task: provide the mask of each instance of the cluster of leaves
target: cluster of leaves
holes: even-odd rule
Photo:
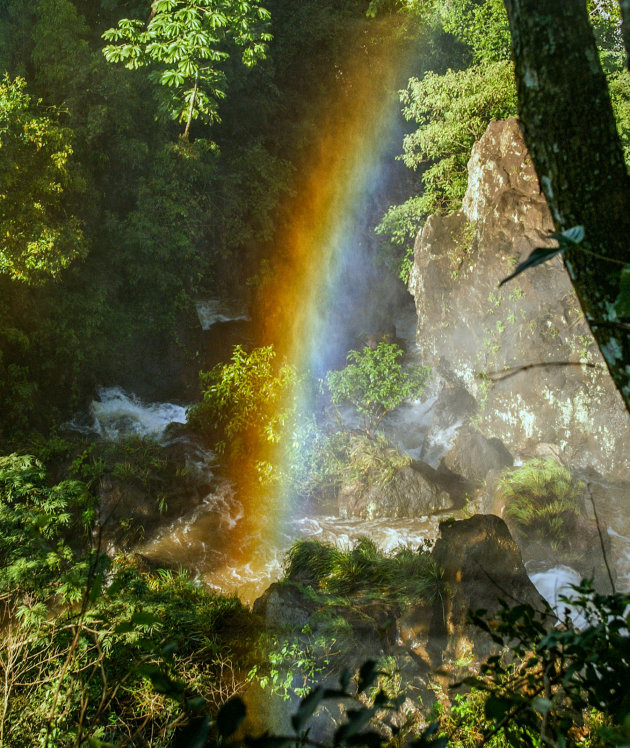
[[[277,355],[272,346],[255,348],[249,353],[239,345],[234,348],[230,361],[200,375],[203,398],[201,402],[190,409],[188,418],[191,425],[207,435],[220,434],[223,439],[219,444],[221,451],[227,451],[230,458],[236,460],[255,460],[254,466],[259,479],[264,481],[280,479],[272,456],[279,441],[290,434],[293,415],[295,411],[295,388],[298,375],[292,366],[277,361]]]
[[[60,113],[53,108],[44,108],[41,102],[34,103],[26,90],[26,80],[18,77],[13,80],[6,74],[0,82],[0,147],[2,154],[0,169],[0,273],[16,280],[37,283],[46,278],[55,277],[75,259],[85,256],[87,249],[80,218],[68,213],[67,207],[86,188],[73,158],[72,132],[60,124]]]
[[[251,66],[265,55],[265,45],[271,38],[264,25],[270,14],[256,2],[213,0],[154,0],[146,29],[144,21],[126,18],[119,21],[118,26],[105,32],[102,37],[111,43],[102,50],[109,62],[123,62],[128,68],[133,69],[149,65],[156,69],[149,75],[153,81],[169,89],[162,100],[162,108],[165,114],[186,124],[183,136],[187,137],[193,119],[202,118],[207,124],[218,120],[218,100],[225,97],[225,73],[221,65],[229,56],[228,41],[243,49],[242,60],[245,65]]]
[[[194,583],[185,573],[144,571],[136,559],[120,557],[112,562],[94,543],[96,502],[82,481],[67,481],[48,487],[43,467],[31,456],[12,455],[0,458],[0,597],[5,617],[0,639],[0,741],[9,748],[27,745],[125,745],[148,741],[157,746],[171,745],[176,729],[200,713],[212,713],[246,683],[251,660],[253,630],[250,616],[237,599],[219,596]]]
[[[583,507],[584,483],[573,478],[570,472],[551,458],[530,460],[520,467],[508,471],[502,476],[497,485],[497,496],[505,505],[505,516],[514,523],[517,533],[530,540],[540,540],[550,542],[555,548],[565,548],[572,529],[584,513]]]
[[[298,540],[287,553],[286,574],[288,581],[301,581],[327,593],[344,597],[353,596],[375,597],[387,601],[405,602],[422,600],[428,605],[444,591],[440,573],[426,547],[415,550],[404,547],[390,554],[383,554],[369,537],[361,537],[349,550],[343,550],[331,545],[311,540]]]
[[[605,713],[606,719],[592,726],[596,733],[595,745],[627,745],[629,740],[630,712],[630,640],[627,635],[629,596],[621,594],[601,595],[594,592],[590,582],[584,580],[568,601],[586,623],[578,630],[567,615],[561,625],[552,626],[556,619],[550,611],[535,611],[531,605],[504,606],[496,620],[488,621],[483,610],[476,612],[472,619],[502,648],[510,648],[510,662],[500,655],[491,657],[482,667],[479,677],[469,679],[467,683],[486,692],[485,717],[490,724],[484,731],[483,740],[498,734],[511,744],[530,746],[572,746],[582,744],[581,727],[592,710]]]
[[[443,74],[428,72],[422,79],[412,78],[401,95],[404,116],[420,125],[416,130],[405,136],[402,159],[408,167],[422,172],[423,191],[421,195],[411,197],[407,203],[389,208],[376,231],[388,235],[394,244],[404,244],[414,237],[423,221],[432,213],[445,213],[459,208],[467,185],[467,164],[472,146],[481,136],[492,119],[502,119],[516,114],[516,93],[511,62],[501,60],[472,66],[463,70],[449,70]]]
[[[367,435],[373,437],[379,424],[386,415],[400,406],[406,400],[420,397],[425,388],[429,372],[426,367],[415,367],[404,368],[401,361],[403,350],[395,344],[381,342],[374,348],[366,346],[360,351],[350,351],[347,358],[348,364],[344,369],[327,373],[326,384],[330,392],[332,402],[337,405],[349,403],[361,418],[363,429]]]

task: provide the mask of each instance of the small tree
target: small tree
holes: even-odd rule
[[[26,81],[19,77],[12,81],[6,73],[0,84],[0,231],[0,274],[31,284],[39,283],[50,277],[55,277],[76,258],[85,256],[87,249],[80,220],[71,214],[69,197],[76,199],[85,186],[73,163],[72,132],[59,124],[59,112],[52,107],[44,109],[39,102],[34,102],[26,91]]]
[[[405,399],[419,397],[425,387],[429,370],[425,367],[414,366],[404,369],[400,360],[403,355],[402,349],[398,345],[381,342],[376,348],[364,347],[362,351],[351,350],[347,358],[349,364],[342,370],[328,373],[326,381],[333,403],[340,404],[345,402],[350,403],[362,419],[362,428],[372,438],[378,426],[386,415],[401,405]]]
[[[219,450],[227,452],[232,459],[248,461],[252,459],[259,479],[267,482],[277,472],[271,458],[274,448],[288,432],[294,411],[293,390],[297,375],[295,369],[286,363],[277,364],[277,355],[272,346],[255,348],[248,354],[242,346],[237,345],[229,362],[217,365],[211,371],[200,373],[203,401],[189,411],[189,422],[208,436],[217,431],[224,438],[219,443]]]
[[[133,19],[122,19],[116,28],[108,29],[102,37],[111,43],[102,51],[109,62],[123,62],[130,70],[152,65],[151,79],[169,89],[163,101],[164,112],[172,118],[185,123],[183,137],[187,139],[192,120],[200,118],[208,124],[218,120],[218,101],[225,96],[225,75],[220,65],[230,56],[226,45],[230,41],[243,49],[242,62],[247,66],[252,66],[265,55],[265,44],[272,38],[265,30],[265,24],[270,14],[254,0],[154,0],[148,23]]]

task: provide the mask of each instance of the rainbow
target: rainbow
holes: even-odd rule
[[[332,336],[330,311],[335,296],[345,291],[339,288],[341,269],[355,257],[357,226],[383,176],[383,156],[399,126],[397,89],[405,84],[410,51],[391,27],[400,24],[395,18],[378,24],[372,21],[368,26],[372,38],[391,40],[377,44],[366,54],[366,39],[360,41],[344,69],[345,78],[339,100],[329,104],[319,130],[321,135],[302,164],[295,198],[283,215],[291,216],[286,228],[278,239],[273,263],[253,309],[258,345],[273,345],[280,359],[288,362],[300,372],[317,372],[320,376],[328,339]],[[243,497],[244,519],[241,533],[237,533],[234,543],[249,557],[255,553],[245,536],[271,542],[275,531],[291,513],[290,496],[271,496],[262,489],[247,491],[250,495]],[[290,396],[297,399],[302,412],[309,411],[310,388],[306,387]]]

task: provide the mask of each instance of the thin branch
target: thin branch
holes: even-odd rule
[[[595,519],[603,556],[613,594],[615,594],[616,590],[610,566],[609,565],[603,537],[595,503],[590,483],[588,483],[587,488],[593,508]]]
[[[588,362],[574,361],[552,361],[550,362],[542,362],[513,367],[501,372],[488,372],[477,376],[480,378],[486,378],[493,382],[503,381],[523,372],[536,368],[555,367],[566,367],[573,366],[605,369],[606,367],[602,364],[597,364]]]
[[[626,331],[630,331],[630,323],[621,322],[617,321],[597,320],[588,320],[589,327],[597,327],[618,329]]]

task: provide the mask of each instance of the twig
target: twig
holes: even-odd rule
[[[595,519],[603,556],[613,594],[616,593],[615,585],[610,567],[608,561],[603,537],[598,516],[590,482],[588,483],[587,488],[593,508]]]
[[[481,378],[486,378],[493,382],[499,382],[510,378],[518,374],[535,368],[554,367],[562,367],[575,366],[593,368],[605,368],[603,364],[596,364],[588,362],[574,361],[553,361],[549,362],[542,362],[509,368],[503,372],[491,372],[478,375]]]
[[[630,323],[621,322],[617,321],[597,320],[587,320],[590,327],[598,327],[619,329],[627,331],[630,331]]]

